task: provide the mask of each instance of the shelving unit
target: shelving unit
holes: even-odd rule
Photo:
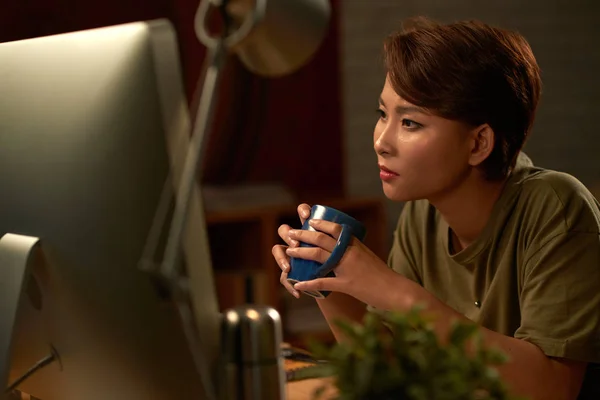
[[[287,341],[300,345],[305,344],[307,336],[326,341],[332,340],[331,335],[314,299],[304,295],[298,300],[289,295],[279,282],[280,270],[272,255],[272,246],[282,242],[276,231],[281,224],[288,224],[293,227],[300,227],[295,205],[283,206],[234,210],[207,213],[207,222],[212,260],[220,306],[222,310],[245,303],[267,304],[277,309],[282,316]],[[378,198],[361,198],[359,199],[336,199],[319,202],[345,212],[364,223],[367,229],[365,243],[374,253],[385,259],[387,253],[386,220],[383,201]]]

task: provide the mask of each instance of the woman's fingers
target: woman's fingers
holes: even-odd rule
[[[301,242],[313,245],[321,248],[329,252],[332,252],[336,244],[337,240],[330,236],[326,234],[317,231],[301,230],[291,229],[287,231],[291,241]]]
[[[300,291],[340,291],[344,287],[339,278],[335,277],[326,277],[324,278],[320,278],[313,280],[300,282],[296,283],[295,287]]]
[[[282,273],[280,277],[280,283],[284,286],[287,291],[295,297],[298,298],[300,297],[300,293],[295,289],[293,287],[288,281],[287,278],[287,273]]]
[[[331,253],[319,247],[297,247],[295,248],[287,248],[286,254],[291,257],[304,259],[308,260],[312,260],[321,263],[325,263],[328,259],[330,257]]]
[[[287,276],[290,269],[290,265],[289,258],[285,252],[286,246],[280,245],[275,245],[272,249],[272,254],[278,265],[282,271],[280,278],[280,283],[293,295],[297,298],[299,298],[299,292],[295,290],[291,284],[287,280]]]
[[[296,247],[299,245],[298,241],[291,239],[289,235],[289,230],[290,232],[291,228],[289,225],[284,224],[279,226],[278,230],[278,234],[281,238],[287,245],[292,247]]]
[[[286,246],[280,245],[275,245],[272,249],[272,253],[274,258],[281,270],[285,273],[289,272],[290,268],[289,258],[285,252]]]
[[[298,206],[297,211],[300,218],[301,224],[304,224],[305,220],[310,216],[311,208],[308,204],[304,203]]]
[[[313,219],[309,221],[311,227],[318,231],[323,232],[331,236],[337,240],[341,234],[342,228],[340,224],[333,222],[325,220],[317,219]]]
[[[287,276],[290,269],[290,258],[286,253],[286,249],[291,248],[299,248],[299,242],[298,238],[291,237],[289,233],[291,229],[290,225],[284,224],[278,227],[278,234],[287,245],[288,246],[278,245],[273,246],[272,251],[273,256],[281,270],[280,283],[293,295],[298,299],[300,295],[287,280]],[[301,204],[296,208],[302,224],[304,224],[305,220],[309,217],[311,208],[308,204]]]

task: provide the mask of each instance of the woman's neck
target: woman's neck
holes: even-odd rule
[[[454,236],[452,245],[457,253],[470,245],[479,237],[489,220],[495,204],[499,198],[506,183],[506,179],[499,181],[489,181],[477,174],[469,177],[458,187],[451,192],[445,194],[437,199],[429,199],[430,203],[435,207],[449,226]]]

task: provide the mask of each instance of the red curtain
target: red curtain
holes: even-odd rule
[[[210,134],[207,155],[204,165],[204,181],[213,184],[233,184],[249,182],[280,182],[286,185],[302,199],[342,196],[344,192],[343,157],[343,142],[341,118],[341,81],[339,59],[339,0],[331,0],[333,13],[328,33],[321,47],[311,62],[292,75],[275,79],[260,78],[246,71],[236,58],[231,57],[223,75],[214,129]],[[188,100],[193,98],[206,49],[196,39],[193,23],[199,0],[18,0],[0,0],[0,42],[47,35],[155,18],[168,18],[174,23],[179,39],[182,64]]]

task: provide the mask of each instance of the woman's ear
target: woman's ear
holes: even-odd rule
[[[487,159],[493,150],[495,141],[495,135],[493,129],[486,123],[475,128],[472,132],[472,144],[471,153],[469,159],[469,164],[474,167],[477,167]]]

